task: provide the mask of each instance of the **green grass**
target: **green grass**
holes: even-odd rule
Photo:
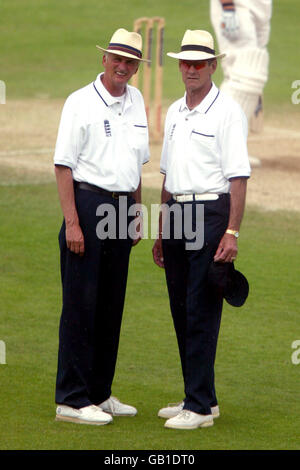
[[[99,61],[100,55],[94,46],[98,44],[106,46],[113,32],[120,27],[132,29],[134,19],[143,16],[162,16],[166,19],[165,42],[165,51],[178,51],[185,29],[207,29],[212,31],[209,16],[209,0],[185,0],[181,2],[154,0],[115,0],[113,4],[107,0],[26,0],[9,0],[0,2],[0,37],[1,43],[0,66],[0,79],[6,81],[7,93],[7,100],[16,98],[37,97],[63,98],[76,89],[92,81],[101,69]],[[265,90],[265,101],[269,106],[279,109],[284,104],[294,110],[295,107],[290,107],[291,85],[294,80],[299,79],[299,69],[295,54],[300,48],[300,37],[298,33],[299,0],[274,0],[271,37],[269,45],[270,57],[270,77]],[[183,94],[183,87],[178,72],[176,61],[165,56],[164,63],[164,100],[174,100]],[[222,76],[220,67],[215,77],[216,83],[220,83]]]
[[[54,422],[54,396],[61,296],[57,235],[62,218],[55,184],[29,185],[33,175],[14,168],[2,167],[0,179],[0,339],[6,343],[6,364],[0,364],[0,450],[123,449],[127,450],[144,449],[166,450],[229,449],[299,449],[298,429],[299,403],[298,395],[300,365],[291,364],[292,342],[299,338],[299,264],[300,214],[296,213],[246,211],[239,243],[240,252],[236,267],[246,275],[250,283],[250,295],[245,305],[238,310],[225,304],[216,363],[216,383],[222,416],[212,428],[190,432],[166,430],[156,415],[158,409],[169,402],[180,400],[183,395],[178,352],[169,309],[164,273],[152,263],[152,240],[143,240],[132,252],[119,355],[113,390],[114,394],[138,407],[139,413],[136,418],[115,418],[113,425],[97,427]],[[135,17],[160,15],[166,19],[165,52],[178,50],[185,29],[210,29],[208,0],[186,0],[182,2],[150,0],[85,0],[0,0],[0,79],[6,82],[7,99],[63,98],[76,89],[92,81],[101,68],[95,44],[106,45],[113,31],[121,26],[131,30]],[[270,47],[270,77],[264,93],[268,113],[278,110],[298,113],[299,107],[291,105],[291,83],[300,78],[296,52],[300,49],[300,37],[298,31],[298,0],[274,1]],[[183,87],[178,73],[176,60],[164,57],[164,100],[174,100],[183,94]],[[159,202],[158,191],[144,190],[147,204]],[[220,67],[214,79],[218,85],[222,77]],[[23,185],[10,186],[9,182],[21,180]]]
[[[139,413],[136,418],[115,418],[113,425],[98,427],[54,422],[54,394],[61,299],[57,235],[61,221],[61,214],[55,184],[0,187],[1,242],[0,247],[0,339],[6,342],[7,364],[0,364],[1,403],[0,450],[52,450],[73,449],[174,450],[299,449],[297,417],[300,411],[298,395],[300,366],[291,363],[291,343],[299,337],[299,319],[300,304],[298,292],[299,266],[300,215],[291,213],[246,211],[239,244],[240,252],[236,267],[246,275],[250,284],[250,295],[243,308],[233,308],[226,304],[224,310],[216,363],[216,385],[222,414],[212,428],[188,432],[165,430],[161,419],[157,418],[157,410],[169,402],[181,400],[183,393],[176,342],[170,315],[163,271],[154,265],[151,254],[152,240],[143,240],[132,252],[117,368],[113,388],[114,394],[138,407]],[[159,202],[159,191],[144,190],[146,204]]]

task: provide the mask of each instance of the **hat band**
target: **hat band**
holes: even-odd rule
[[[181,51],[199,51],[204,52],[215,55],[215,50],[205,46],[191,45],[185,45],[181,47]]]
[[[136,56],[136,57],[141,58],[142,56],[142,55],[141,51],[137,49],[127,45],[116,43],[110,43],[107,49],[108,50],[113,50],[120,51],[124,52],[129,53]]]

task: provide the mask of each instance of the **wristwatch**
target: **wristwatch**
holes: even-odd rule
[[[234,230],[227,229],[226,232],[227,233],[233,235],[237,238],[239,237],[239,232]]]

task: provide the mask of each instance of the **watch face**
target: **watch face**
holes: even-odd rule
[[[239,236],[239,232],[235,232],[235,234],[234,234],[237,239]]]

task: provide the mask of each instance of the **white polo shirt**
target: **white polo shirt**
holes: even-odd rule
[[[161,160],[161,172],[166,175],[165,187],[167,191],[173,194],[210,193],[228,193],[230,189],[229,179],[235,177],[249,177],[251,173],[247,149],[247,136],[248,128],[246,116],[239,105],[230,97],[222,93],[213,83],[212,88],[201,103],[194,110],[189,110],[186,104],[186,95],[172,104],[168,110],[165,123],[165,132]]]
[[[99,74],[95,81],[71,94],[65,102],[59,127],[54,157],[55,164],[71,167],[74,180],[89,183],[110,191],[135,191],[140,181],[142,165],[149,160],[149,148],[148,127],[143,98],[139,90],[127,84],[125,96],[121,97],[113,97],[103,85]]]

